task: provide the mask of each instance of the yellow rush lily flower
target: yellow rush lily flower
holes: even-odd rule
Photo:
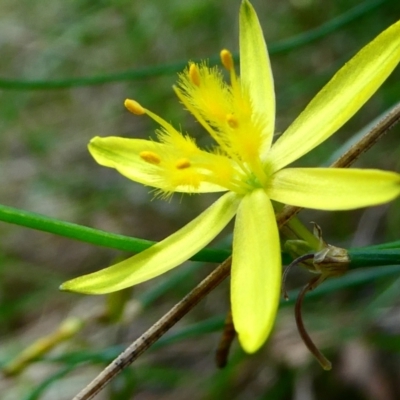
[[[224,82],[221,72],[216,68],[209,68],[206,63],[192,64],[179,77],[178,85],[173,88],[183,104],[214,139],[218,146],[210,151],[201,150],[192,138],[180,132],[167,122],[133,100],[127,100],[125,106],[136,115],[146,114],[162,127],[157,133],[158,141],[112,137],[94,138],[88,148],[98,164],[113,168],[132,180],[156,188],[166,196],[174,192],[198,193],[211,192],[227,192],[195,219],[180,230],[148,249],[126,260],[105,269],[65,282],[60,289],[91,294],[101,294],[119,290],[149,280],[178,266],[204,247],[236,216],[234,231],[231,278],[231,303],[234,325],[243,349],[250,353],[255,352],[264,343],[272,329],[278,306],[281,289],[281,264],[279,235],[271,200],[290,205],[323,210],[345,210],[375,205],[389,201],[400,195],[400,174],[376,170],[320,168],[284,168],[328,138],[359,110],[390,74],[400,60],[400,21],[389,27],[366,46],[339,71],[273,145],[275,110],[275,100],[272,71],[262,31],[256,14],[249,1],[243,0],[240,11],[240,79],[236,76],[231,54],[226,50],[221,51],[222,64],[230,72],[230,85]]]

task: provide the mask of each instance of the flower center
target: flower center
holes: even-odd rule
[[[219,145],[210,151],[200,150],[192,138],[179,132],[163,119],[132,100],[126,100],[125,105],[133,113],[139,115],[146,114],[162,126],[162,130],[157,131],[158,139],[164,147],[158,152],[152,151],[152,147],[139,153],[140,158],[151,166],[151,170],[160,182],[159,187],[168,192],[179,191],[184,186],[186,192],[189,187],[195,192],[211,184],[242,194],[267,185],[268,179],[261,158],[267,135],[265,122],[254,109],[247,89],[236,76],[232,54],[227,50],[221,50],[221,63],[229,73],[230,84],[226,83],[221,70],[209,67],[205,63],[199,64],[192,63],[179,77],[178,86],[174,87],[176,93],[183,104],[194,116]]]

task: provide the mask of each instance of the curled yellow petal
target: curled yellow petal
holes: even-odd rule
[[[282,168],[299,158],[323,142],[335,132],[357,112],[361,107],[375,92],[386,79],[397,65],[400,59],[400,20],[384,31],[368,44],[337,72],[331,80],[314,98],[306,108],[277,141],[273,146],[268,157],[274,171]]]
[[[279,235],[271,202],[263,189],[257,189],[244,197],[238,209],[234,231],[231,279],[231,302],[234,325],[238,335],[240,343],[246,352],[251,353],[257,351],[267,338],[273,326],[279,302],[281,277],[281,264]]]
[[[129,287],[156,277],[178,266],[208,244],[230,222],[236,211],[241,198],[231,193],[227,193],[191,222],[170,236],[146,250],[128,259],[102,270],[70,280],[62,284],[60,288],[62,290],[91,294],[100,294],[109,293]]]
[[[376,205],[390,201],[400,195],[400,175],[394,172],[366,169],[307,168],[286,168],[276,173],[272,178],[267,189],[270,198],[282,203],[308,208],[326,210],[346,210]]]

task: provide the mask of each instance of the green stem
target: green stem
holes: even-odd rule
[[[38,230],[58,235],[101,246],[131,252],[140,252],[152,246],[155,242],[107,232],[59,220],[38,214],[2,205],[0,205],[0,221],[6,222]],[[213,262],[222,262],[231,255],[231,251],[223,249],[213,249],[207,248],[200,251],[190,259],[194,261]]]
[[[352,269],[368,267],[374,267],[388,265],[400,265],[400,248],[389,248],[385,249],[373,248],[361,248],[359,249],[352,249],[348,250],[348,254],[350,259],[350,263],[349,268]]]

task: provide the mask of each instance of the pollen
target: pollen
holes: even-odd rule
[[[200,77],[200,73],[198,68],[195,64],[191,64],[189,68],[189,74],[190,80],[194,85],[199,86],[200,86],[201,81]]]
[[[145,114],[146,111],[145,110],[137,101],[129,99],[126,99],[124,103],[125,107],[132,113],[137,115],[141,115]]]
[[[145,161],[151,164],[157,165],[160,164],[161,160],[161,159],[158,154],[155,153],[150,151],[143,151],[139,153],[139,156]]]
[[[186,169],[190,167],[191,165],[190,160],[186,158],[181,158],[176,161],[175,166],[178,169]]]
[[[237,129],[239,125],[239,122],[237,118],[232,114],[228,114],[226,117],[226,120],[229,126],[233,129]]]
[[[228,50],[224,49],[222,51],[221,49],[220,56],[221,62],[225,69],[229,71],[230,71],[234,68],[234,64],[232,55]]]

